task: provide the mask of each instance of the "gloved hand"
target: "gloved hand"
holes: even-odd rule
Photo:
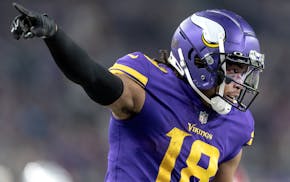
[[[11,29],[11,33],[13,34],[14,38],[18,40],[18,39],[22,38],[26,39],[36,37],[44,38],[48,38],[54,35],[57,31],[57,26],[55,22],[45,14],[41,14],[36,12],[31,11],[16,3],[13,3],[13,5],[20,13],[20,15],[16,16],[12,22]]]

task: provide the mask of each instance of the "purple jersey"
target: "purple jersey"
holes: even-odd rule
[[[166,182],[188,181],[193,182],[197,181],[204,182],[212,180],[218,169],[219,164],[231,159],[236,156],[244,145],[251,145],[253,137],[254,125],[253,117],[249,111],[242,112],[234,108],[228,115],[220,115],[202,103],[199,97],[185,81],[177,77],[173,70],[165,65],[159,64],[138,51],[127,55],[119,59],[109,70],[113,73],[117,73],[126,74],[143,87],[146,91],[146,97],[144,105],[141,112],[129,119],[120,121],[112,117],[110,122],[109,137],[110,149],[108,159],[108,169],[105,181],[116,182],[147,182],[151,181]]]

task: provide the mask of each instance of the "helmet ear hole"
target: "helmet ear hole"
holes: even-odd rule
[[[200,59],[197,55],[194,57],[194,63],[197,68],[205,68],[207,65],[206,61],[204,59]]]
[[[191,60],[192,54],[194,49],[192,47],[188,52],[188,56],[187,54],[188,60]]]

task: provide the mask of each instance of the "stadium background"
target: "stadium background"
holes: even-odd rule
[[[289,43],[290,37],[290,1],[284,0],[242,0],[218,0],[125,0],[121,1],[105,0],[92,1],[62,0],[40,1],[32,0],[19,0],[18,2],[34,10],[47,13],[81,46],[96,60],[108,68],[119,57],[130,52],[140,50],[152,57],[158,57],[158,49],[169,49],[172,34],[181,21],[195,11],[211,8],[223,8],[232,10],[243,16],[254,28],[261,43],[262,50],[266,55],[266,69],[261,78],[261,93],[252,107],[256,122],[256,133],[253,147],[246,148],[241,164],[253,182],[290,181],[290,159],[289,155],[290,147],[290,101],[289,96],[290,88],[289,63],[290,51]],[[0,181],[4,182],[3,169],[7,169],[13,177],[13,182],[20,181],[23,169],[28,162],[42,160],[55,162],[66,169],[72,176],[75,182],[88,182],[103,181],[106,168],[106,160],[108,147],[107,136],[108,119],[110,114],[108,110],[92,102],[78,86],[67,80],[57,68],[43,42],[39,40],[15,41],[10,34],[10,22],[17,13],[8,0],[1,0],[0,33],[0,154]]]

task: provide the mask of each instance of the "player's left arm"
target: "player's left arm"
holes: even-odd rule
[[[215,182],[233,182],[235,173],[237,169],[241,159],[242,155],[242,149],[234,158],[221,164],[220,165],[215,178],[214,181]]]

